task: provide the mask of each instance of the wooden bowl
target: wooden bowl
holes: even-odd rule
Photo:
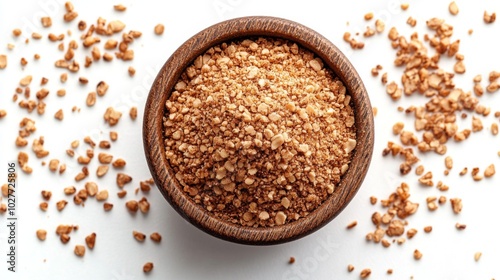
[[[146,158],[155,183],[165,198],[179,214],[195,226],[212,235],[233,242],[256,245],[267,245],[288,242],[302,237],[313,232],[328,223],[344,209],[359,189],[366,174],[371,160],[374,142],[374,127],[372,109],[366,90],[357,72],[340,50],[324,37],[313,30],[295,22],[279,18],[267,17],[243,17],[222,22],[209,27],[190,38],[171,55],[158,74],[151,88],[144,111],[143,138]],[[165,102],[170,97],[172,90],[185,68],[208,49],[213,46],[236,39],[256,36],[281,38],[293,41],[318,55],[323,61],[343,82],[352,99],[354,111],[357,137],[357,145],[353,153],[352,161],[348,170],[343,176],[339,185],[323,204],[307,216],[284,225],[266,228],[256,228],[237,225],[215,217],[207,212],[203,207],[195,203],[180,187],[166,158],[164,144],[164,132],[162,120],[165,113]]]

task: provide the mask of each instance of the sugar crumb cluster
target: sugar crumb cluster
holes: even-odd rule
[[[348,169],[352,150],[356,147],[356,136],[351,98],[345,87],[315,55],[292,42],[270,38],[256,38],[224,43],[211,48],[198,58],[185,70],[166,104],[167,113],[164,118],[166,155],[178,181],[193,200],[218,217],[236,224],[253,227],[282,225],[306,216],[319,206],[338,187],[341,177]]]

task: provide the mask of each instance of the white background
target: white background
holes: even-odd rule
[[[450,142],[448,153],[456,162],[449,176],[444,177],[444,157],[433,154],[419,155],[426,169],[434,172],[434,181],[443,180],[451,189],[443,195],[463,198],[464,209],[460,215],[453,214],[449,203],[432,213],[426,209],[425,197],[442,195],[437,189],[419,186],[413,172],[404,178],[399,175],[399,159],[382,158],[381,153],[387,142],[397,140],[391,133],[392,123],[401,120],[412,129],[412,119],[397,111],[397,106],[421,105],[424,100],[414,97],[392,103],[378,79],[371,76],[370,69],[380,63],[389,74],[389,80],[400,81],[401,70],[391,66],[395,55],[386,36],[389,27],[395,26],[408,37],[413,31],[405,22],[410,15],[417,19],[417,30],[421,36],[427,31],[424,21],[432,17],[443,17],[454,26],[454,38],[461,38],[460,52],[465,55],[466,73],[455,78],[456,85],[468,91],[472,89],[472,76],[483,74],[483,82],[490,70],[499,70],[498,34],[500,21],[488,26],[481,20],[484,10],[500,12],[500,1],[457,1],[461,12],[454,18],[448,12],[448,1],[411,1],[408,11],[401,11],[398,0],[376,1],[261,1],[239,0],[161,1],[126,0],[122,2],[128,9],[122,14],[113,10],[114,1],[73,1],[79,18],[69,24],[63,22],[63,0],[36,0],[28,1],[2,1],[0,5],[0,54],[8,54],[8,68],[0,71],[0,109],[7,109],[8,116],[0,120],[0,174],[6,174],[8,161],[16,161],[19,150],[14,145],[19,123],[24,116],[36,120],[37,130],[25,150],[30,156],[29,164],[35,171],[30,175],[19,172],[17,195],[18,231],[17,274],[7,272],[6,215],[0,216],[0,279],[111,279],[120,280],[143,279],[358,279],[362,268],[372,269],[371,279],[467,279],[490,279],[499,276],[500,242],[497,229],[498,219],[499,175],[474,183],[470,175],[459,177],[458,172],[464,167],[485,167],[492,163],[498,164],[499,140],[489,132],[490,123],[499,121],[491,115],[483,120],[486,128],[458,145]],[[135,195],[133,190],[139,186],[139,181],[150,178],[142,147],[142,121],[143,107],[151,84],[158,70],[176,48],[196,32],[222,20],[249,15],[267,15],[287,18],[299,22],[320,32],[343,50],[361,75],[368,90],[373,106],[378,108],[374,157],[368,174],[361,189],[349,205],[336,219],[314,234],[287,244],[265,247],[256,247],[234,244],[211,237],[185,222],[166,202],[155,187],[147,196],[152,205],[149,214],[129,215],[124,206],[125,200],[142,198],[142,194]],[[111,63],[100,61],[76,74],[70,74],[66,84],[60,84],[59,76],[63,71],[54,67],[53,62],[63,56],[56,44],[48,41],[46,35],[50,32],[57,34],[73,29],[71,38],[78,39],[80,32],[75,28],[79,19],[94,24],[99,16],[109,20],[120,19],[131,29],[142,31],[144,35],[130,46],[136,51],[132,62],[115,60]],[[119,140],[112,144],[111,153],[128,161],[124,172],[133,176],[133,182],[126,186],[128,193],[125,199],[118,199],[113,167],[103,180],[95,177],[96,159],[90,164],[91,176],[87,179],[96,181],[101,189],[108,189],[114,209],[106,214],[96,199],[88,199],[84,207],[77,206],[63,194],[63,188],[72,185],[81,188],[84,184],[74,182],[73,178],[81,167],[64,153],[72,141],[89,135],[96,141],[108,139],[109,127],[101,117],[109,105],[124,113],[118,125],[111,129],[119,132]],[[382,210],[369,204],[369,197],[387,198],[403,180],[411,186],[412,201],[420,203],[420,210],[407,221],[420,232],[402,246],[394,244],[389,248],[364,241],[365,233],[375,230],[370,220],[372,212]],[[49,78],[46,114],[42,116],[22,110],[10,100],[21,77],[33,74],[32,93],[38,91],[41,77]],[[362,32],[368,23],[362,17],[369,11],[386,20],[386,33],[364,40],[366,49],[353,52],[342,39],[343,31]],[[52,174],[30,150],[31,141],[43,135],[50,154],[45,160],[57,158],[69,166],[64,176]],[[101,79],[111,85],[108,92],[92,109],[85,106],[85,97]],[[72,248],[92,232],[97,232],[96,247],[82,258],[75,257]],[[58,224],[78,224],[79,228],[65,246],[54,233]],[[133,229],[149,234],[156,230],[164,236],[160,245],[152,242],[137,243],[132,236]],[[484,95],[480,100],[493,111],[500,110],[500,98],[497,93]],[[47,213],[39,210],[40,190],[51,190],[53,194]],[[44,39],[24,44],[24,37],[34,31],[44,34]],[[42,16],[51,16],[54,24],[50,29],[43,29],[38,18]],[[48,230],[47,240],[41,243],[34,234],[39,227]],[[140,116],[134,122],[127,116],[130,106],[138,106]],[[166,26],[164,36],[155,36],[152,29],[158,22]],[[155,262],[154,270],[146,277],[141,266],[148,261]],[[55,202],[62,199],[71,201],[61,213],[55,209]],[[62,108],[66,117],[61,123],[53,118],[54,112]],[[21,38],[13,38],[11,30],[20,27],[24,32]],[[420,262],[412,259],[415,248],[424,253]],[[54,94],[59,88],[65,88],[68,94],[61,99]],[[87,51],[80,46],[75,55],[81,61]],[[443,68],[452,72],[451,60],[443,58]],[[455,229],[455,222],[465,223],[468,227],[463,232]],[[132,64],[138,71],[131,79],[126,70]],[[78,85],[78,76],[88,77],[89,85]],[[349,231],[344,228],[353,220],[358,220],[358,226]],[[30,62],[23,70],[18,63],[24,56]],[[459,127],[470,128],[471,114]],[[423,226],[434,226],[431,234],[423,234]],[[479,262],[474,262],[474,252],[484,253]],[[347,273],[347,264],[355,265],[355,272]],[[292,255],[297,259],[294,265],[286,263]],[[38,62],[33,60],[34,52],[43,56]],[[76,105],[82,110],[73,114],[70,108]],[[76,153],[85,153],[86,145],[82,144]],[[15,50],[7,50],[7,43],[16,44]],[[385,273],[390,267],[395,271],[391,277]],[[474,34],[466,34],[472,27]]]

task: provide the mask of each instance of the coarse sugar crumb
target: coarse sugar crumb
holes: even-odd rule
[[[417,249],[415,249],[413,255],[415,260],[420,260],[422,258],[423,254]]]
[[[476,252],[474,256],[474,259],[477,263],[479,261],[482,255],[482,253],[480,252]]]
[[[347,229],[351,229],[355,227],[357,225],[357,221],[353,221],[351,222],[347,225]]]
[[[360,278],[363,279],[367,279],[371,274],[371,269],[367,268],[365,269],[363,269],[360,273]]]
[[[148,262],[144,264],[143,267],[143,272],[145,273],[149,273],[153,270],[154,264],[152,262]]]
[[[201,55],[185,70],[166,104],[166,113],[164,119],[166,156],[180,184],[193,200],[218,217],[236,224],[255,227],[280,225],[305,217],[325,201],[339,183],[342,175],[347,171],[351,158],[351,151],[356,147],[356,136],[351,98],[343,84],[313,53],[287,40],[268,38],[258,38],[225,43],[211,48]]]

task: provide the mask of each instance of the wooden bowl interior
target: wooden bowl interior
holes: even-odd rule
[[[193,36],[177,49],[167,61],[160,71],[153,84],[146,103],[143,128],[144,147],[149,168],[156,183],[162,194],[178,213],[195,226],[212,235],[226,240],[244,244],[263,245],[282,243],[297,239],[311,233],[325,225],[343,210],[358,191],[367,172],[373,151],[374,129],[372,110],[366,90],[358,74],[344,55],[328,40],[314,31],[300,24],[284,19],[268,17],[245,17],[222,22],[206,29]],[[163,143],[163,120],[165,103],[181,74],[196,58],[211,47],[231,40],[258,36],[283,38],[294,42],[318,55],[324,62],[343,82],[352,99],[354,109],[357,138],[357,146],[354,151],[350,167],[333,193],[323,204],[308,216],[281,226],[266,228],[258,228],[244,227],[215,218],[202,207],[196,204],[179,186],[165,156],[165,149]]]

